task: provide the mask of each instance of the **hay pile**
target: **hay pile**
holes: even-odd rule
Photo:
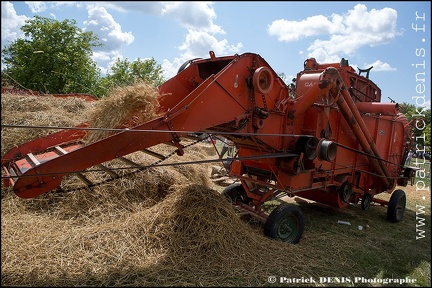
[[[290,260],[301,266],[305,265],[299,255],[301,248],[296,246],[285,247],[263,236],[238,218],[231,206],[221,194],[205,186],[196,184],[182,186],[177,183],[166,193],[148,195],[143,191],[137,194],[113,189],[109,195],[99,192],[92,196],[90,192],[80,192],[63,196],[45,195],[39,200],[22,201],[9,194],[2,202],[2,214],[8,217],[2,217],[2,285],[61,286],[157,286],[260,285],[264,283],[267,275],[272,275],[272,268],[275,262],[288,273],[299,274],[297,267],[286,267],[287,252],[291,251]]]
[[[2,286],[258,286],[265,285],[269,276],[307,277],[314,274],[314,268],[329,266],[328,259],[315,260],[311,265],[304,256],[305,249],[300,245],[282,244],[263,236],[261,228],[256,228],[240,220],[227,200],[212,187],[206,165],[154,167],[97,187],[91,191],[82,189],[71,193],[46,193],[34,199],[20,199],[9,189],[2,187],[1,218],[1,230]],[[65,99],[34,98],[30,96],[12,96],[2,95],[2,122],[7,123],[26,123],[30,125],[64,125],[69,126],[86,121],[85,115],[93,115],[101,108],[93,107],[93,103],[72,99],[70,104],[65,105]],[[23,135],[29,131],[5,129],[2,133],[2,146],[9,147],[40,135]],[[204,150],[196,149],[181,156],[172,156],[169,161],[188,161],[208,157]],[[137,152],[128,156],[131,160],[145,164],[152,161],[142,154]],[[69,175],[64,182],[65,187],[77,185],[77,179]],[[168,148],[162,145],[153,148],[164,154]],[[99,180],[100,175],[96,173],[91,180]],[[117,125],[124,121],[118,121],[109,125]],[[22,103],[16,109],[17,100]],[[118,115],[127,115],[126,110]]]
[[[110,95],[100,100],[90,116],[90,127],[99,128],[129,128],[152,119],[156,117],[156,111],[160,108],[157,99],[159,95],[157,89],[151,84],[145,82],[141,82],[132,86],[120,87],[114,88]],[[86,138],[86,143],[92,143],[106,137],[115,132],[107,131],[90,130]]]
[[[1,94],[1,120],[2,124],[30,126],[74,127],[86,121],[96,102],[88,102],[82,99],[70,97],[68,98],[59,98],[47,96],[42,97],[38,96],[7,94]],[[22,143],[59,131],[54,129],[16,128],[2,128],[1,135],[1,156],[11,148]]]

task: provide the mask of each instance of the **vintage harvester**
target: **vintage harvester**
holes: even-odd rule
[[[350,205],[359,205],[366,211],[373,201],[387,207],[388,221],[399,222],[403,218],[406,202],[405,192],[395,187],[412,184],[415,169],[404,165],[411,139],[407,118],[398,111],[398,103],[381,103],[381,91],[369,78],[369,69],[365,77],[356,72],[344,58],[338,63],[320,64],[313,58],[307,59],[292,85],[287,85],[260,55],[251,53],[218,57],[210,50],[210,58],[190,60],[181,66],[177,74],[159,87],[161,116],[131,128],[122,130],[93,143],[85,144],[82,140],[88,132],[85,124],[73,129],[66,129],[23,144],[8,151],[2,158],[4,184],[12,187],[18,197],[31,198],[60,188],[65,175],[76,174],[89,186],[95,185],[85,177],[85,173],[93,168],[102,168],[115,179],[118,175],[103,163],[116,159],[141,170],[143,166],[126,158],[129,153],[142,151],[163,160],[165,156],[153,152],[148,148],[163,143],[171,144],[179,155],[183,155],[185,148],[184,141],[194,135],[206,134],[225,137],[235,143],[237,155],[225,160],[230,162],[229,175],[239,181],[223,190],[224,195],[237,205],[263,221],[265,234],[269,237],[297,244],[304,231],[304,214],[296,204],[281,205],[267,215],[262,209],[262,205],[282,193],[291,196],[297,196],[340,208]],[[392,194],[388,202],[373,197],[383,192]]]

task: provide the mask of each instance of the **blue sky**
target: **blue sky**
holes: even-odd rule
[[[153,58],[163,67],[165,79],[172,77],[184,62],[193,58],[208,58],[210,49],[218,56],[253,52],[261,55],[277,73],[284,73],[290,80],[302,69],[304,60],[314,56],[319,63],[338,62],[344,57],[354,69],[373,67],[369,77],[382,89],[382,102],[389,102],[389,97],[399,103],[406,102],[417,106],[430,105],[431,3],[426,1],[343,2],[320,1],[314,2],[268,1],[162,2],[133,1],[129,2],[111,1],[106,2],[46,1],[41,2],[1,1],[1,42],[2,48],[18,37],[24,37],[20,29],[26,19],[38,15],[58,20],[75,19],[79,28],[96,33],[105,46],[93,50],[95,59],[104,74],[118,57],[131,60]],[[425,91],[421,87],[417,84],[424,84]]]

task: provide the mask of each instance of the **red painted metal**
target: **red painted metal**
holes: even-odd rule
[[[287,86],[265,60],[256,53],[219,57],[210,52],[210,58],[190,61],[173,77],[159,87],[160,116],[155,119],[89,144],[85,144],[81,141],[87,132],[79,131],[62,131],[21,145],[10,150],[1,160],[6,175],[12,171],[18,176],[6,183],[12,186],[17,195],[24,198],[32,198],[58,187],[64,176],[161,143],[169,143],[178,147],[182,156],[181,139],[191,131],[213,133],[224,132],[224,136],[236,144],[239,158],[286,152],[286,156],[232,161],[230,175],[241,180],[247,194],[254,202],[254,210],[259,216],[261,205],[282,191],[337,207],[346,207],[348,202],[355,202],[366,193],[373,195],[384,192],[391,193],[397,183],[407,184],[414,174],[404,164],[408,145],[411,140],[407,119],[399,111],[396,103],[381,103],[381,91],[371,80],[360,75],[344,60],[339,63],[319,64],[312,58],[305,61],[303,69],[297,75],[295,88]],[[56,153],[55,146],[63,148],[67,153]],[[34,164],[31,160],[34,156],[39,163]]]
[[[388,103],[368,102],[359,102],[355,104],[360,113],[371,113],[383,115],[394,115],[398,114],[399,110],[399,105],[396,103]]]

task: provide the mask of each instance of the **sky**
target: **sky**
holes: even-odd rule
[[[212,2],[168,1],[151,2],[145,1],[84,1],[42,1],[1,1],[1,48],[19,38],[25,38],[20,28],[26,20],[37,15],[57,20],[74,19],[81,30],[94,32],[104,45],[93,49],[93,57],[103,74],[108,73],[111,66],[118,58],[132,60],[153,58],[162,67],[165,80],[173,77],[184,62],[196,58],[209,58],[209,51],[214,51],[217,57],[250,52],[258,54],[266,60],[276,73],[285,75],[288,83],[302,70],[304,61],[312,56],[320,63],[339,63],[342,58],[348,59],[349,63],[356,71],[373,66],[369,78],[376,83],[382,92],[382,102],[390,102],[390,98],[399,103],[405,102],[417,106],[430,106],[431,53],[431,1],[366,1],[362,2],[340,1],[305,1],[301,2],[283,1],[216,1]]]

